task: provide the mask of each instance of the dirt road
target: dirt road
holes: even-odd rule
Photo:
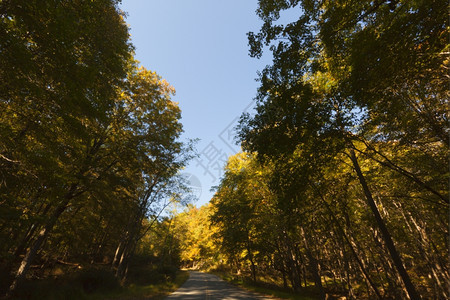
[[[238,300],[271,299],[237,288],[222,280],[217,276],[196,271],[190,271],[190,277],[178,290],[166,298],[166,300],[184,299],[185,300],[213,300],[217,299],[232,300]]]

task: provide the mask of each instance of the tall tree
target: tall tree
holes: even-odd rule
[[[152,210],[161,209],[162,199],[176,196],[180,188],[175,175],[190,157],[191,145],[178,141],[182,130],[179,107],[170,98],[175,90],[155,73],[139,67],[132,57],[133,48],[129,42],[128,28],[116,1],[102,0],[94,3],[54,1],[3,1],[0,5],[1,65],[0,110],[0,196],[2,200],[0,225],[1,231],[0,261],[2,269],[12,272],[14,278],[9,290],[13,292],[26,276],[31,264],[36,258],[45,256],[53,259],[63,252],[65,256],[88,255],[92,258],[101,254],[113,256],[111,245],[105,253],[108,237],[118,243],[124,233],[118,223],[127,223],[125,246],[121,252],[123,267],[132,253],[141,234],[143,220]],[[80,231],[91,233],[81,237],[68,225],[80,225]],[[75,249],[79,245],[88,246],[89,250]],[[95,221],[100,225],[93,229]]]
[[[410,298],[416,299],[420,297],[405,268],[399,253],[375,202],[372,189],[368,184],[355,152],[358,148],[355,139],[408,143],[413,148],[416,144],[431,155],[435,148],[448,150],[448,136],[444,134],[447,117],[447,112],[444,104],[446,92],[443,88],[447,45],[443,36],[446,31],[448,21],[442,11],[446,4],[442,1],[343,1],[327,2],[297,1],[259,1],[258,14],[264,23],[259,34],[249,33],[251,56],[260,56],[264,45],[271,45],[273,64],[262,71],[256,117],[244,116],[241,122],[241,136],[245,149],[257,152],[261,158],[285,155],[289,156],[296,151],[302,151],[302,158],[310,162],[312,169],[319,169],[339,153],[347,153],[366,199],[381,232],[387,248]],[[437,196],[444,202],[449,191],[430,186],[430,182],[418,172],[408,177],[406,172],[402,173],[406,177],[434,191],[429,200]],[[284,26],[276,22],[285,9],[298,10],[302,15],[298,20]],[[385,166],[389,164],[385,155],[379,162]],[[390,165],[400,173],[407,168]],[[414,117],[421,121],[409,126]],[[434,16],[433,21],[427,16],[424,21],[425,14]],[[396,37],[401,33],[401,43]]]
[[[16,282],[25,276],[31,261],[60,216],[72,200],[86,191],[88,182],[92,180],[89,171],[100,148],[97,142],[108,123],[108,114],[114,103],[118,87],[125,77],[131,47],[128,41],[128,31],[115,1],[101,1],[94,3],[74,2],[68,3],[56,1],[43,3],[36,1],[2,1],[0,10],[2,15],[1,21],[2,49],[0,57],[2,83],[0,92],[2,121],[1,134],[2,193],[11,211],[24,209],[16,200],[25,200],[25,207],[29,206],[28,201],[36,202],[47,201],[48,218],[32,243],[16,274]],[[18,186],[17,181],[28,184]]]

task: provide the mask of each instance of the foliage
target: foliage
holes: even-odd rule
[[[110,271],[106,270],[98,270],[91,273],[92,269],[84,271],[77,275],[70,275],[61,277],[57,279],[53,279],[26,281],[16,295],[14,299],[133,299],[146,297],[154,299],[162,299],[182,285],[188,279],[189,275],[187,271],[177,271],[176,275],[174,280],[142,283],[136,278],[130,279],[126,285],[120,286],[118,281]],[[101,283],[95,290],[91,289],[87,290],[83,287],[83,282],[88,282],[88,287],[93,287],[92,282]],[[145,267],[141,266],[141,274],[146,275],[144,271]],[[153,268],[147,266],[148,272]],[[93,281],[85,281],[89,279]]]
[[[354,298],[449,298],[450,274],[448,260],[448,145],[448,30],[447,3],[441,0],[329,1],[289,0],[259,0],[257,14],[264,21],[259,33],[248,33],[251,56],[260,57],[268,46],[274,61],[260,73],[256,115],[243,114],[238,130],[244,152],[230,157],[223,177],[210,204],[199,208],[191,206],[177,215],[161,217],[161,212],[171,204],[180,202],[187,190],[178,174],[192,156],[192,142],[181,142],[180,108],[171,99],[174,89],[155,73],[137,65],[118,0],[84,1],[1,1],[0,6],[0,81],[0,246],[1,292],[28,298],[30,291],[41,297],[64,298],[68,293],[78,298],[103,287],[114,288],[140,278],[138,295],[156,293],[151,283],[166,284],[176,279],[178,266],[222,269],[261,285],[310,292],[323,299],[328,295]],[[73,274],[72,287],[63,279],[61,288],[47,294],[47,287],[67,275]],[[279,18],[287,10],[298,12],[298,20],[283,25]],[[85,266],[104,265],[104,269],[93,271]],[[34,290],[34,278],[43,279]]]
[[[4,1],[0,3],[0,20],[1,44],[0,59],[2,84],[0,88],[0,226],[0,267],[13,294],[28,277],[49,277],[59,264],[77,267],[93,263],[110,264],[117,278],[122,281],[126,278],[129,262],[135,251],[136,245],[147,229],[145,220],[154,221],[170,203],[179,201],[185,188],[177,173],[191,157],[192,143],[179,141],[182,130],[180,108],[170,99],[175,90],[154,72],[141,67],[133,59],[133,51],[123,13],[118,7],[118,1],[104,0],[91,3],[80,1],[51,1],[43,3],[36,1]],[[8,289],[5,284],[2,293]]]
[[[253,155],[241,154],[231,158],[224,177],[212,201],[211,221],[218,224],[221,245],[219,249],[232,267],[232,273],[252,277],[257,281],[291,288],[299,292],[315,284],[318,295],[320,287],[314,276],[319,276],[319,280],[327,294],[360,298],[376,296],[374,289],[384,297],[400,297],[398,277],[394,276],[395,268],[389,261],[389,256],[376,223],[366,205],[357,175],[351,174],[352,166],[350,158],[344,155],[337,156],[319,175],[304,177],[302,162],[294,159],[281,165],[261,165]],[[402,176],[370,159],[361,161],[361,167],[367,174],[367,180],[374,189],[378,204],[400,251],[408,254],[403,256],[414,279],[430,288],[420,290],[424,294],[442,293],[442,290],[433,289],[433,284],[440,281],[445,285],[446,267],[445,262],[446,236],[445,213],[439,210],[443,205],[423,200],[427,192],[415,190],[412,183],[406,184]],[[432,250],[432,244],[441,246]],[[430,276],[424,277],[428,269]]]
[[[267,45],[273,55],[273,63],[261,72],[256,115],[242,117],[239,129],[243,147],[256,155],[263,167],[270,170],[268,184],[275,205],[287,221],[285,232],[294,245],[293,250],[297,266],[307,266],[310,273],[300,276],[311,278],[325,298],[324,278],[333,277],[334,286],[352,298],[356,293],[361,298],[361,280],[367,284],[367,297],[409,297],[417,300],[421,294],[426,297],[447,297],[449,276],[445,251],[448,245],[444,238],[448,232],[448,223],[441,211],[448,210],[448,172],[445,160],[448,156],[448,91],[445,87],[448,59],[448,45],[445,40],[448,30],[448,19],[443,12],[448,5],[443,1],[268,1],[261,0],[257,12],[264,23],[259,33],[249,33],[250,54],[259,58]],[[302,12],[298,20],[288,24],[280,24],[279,19],[284,10],[296,10]],[[230,184],[226,176],[217,192],[220,198],[221,191],[236,186],[241,179],[234,177]],[[224,195],[222,202],[232,208],[230,197]]]
[[[155,223],[142,239],[138,246],[138,253],[149,256],[161,258],[160,265],[173,265],[188,268],[207,270],[217,265],[221,259],[220,255],[217,248],[215,235],[218,229],[210,223],[209,218],[211,212],[208,204],[198,208],[190,204],[181,212],[176,212],[170,218],[166,218],[160,222]]]

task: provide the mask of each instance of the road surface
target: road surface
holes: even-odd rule
[[[189,271],[190,277],[178,290],[166,298],[166,300],[174,300],[178,299],[191,300],[213,300],[217,299],[230,300],[239,300],[270,299],[270,298],[261,296],[238,288],[233,286],[214,275],[195,271]]]

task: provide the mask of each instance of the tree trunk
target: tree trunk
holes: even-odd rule
[[[282,252],[280,248],[280,242],[279,240],[276,244],[276,248],[279,256],[280,256],[280,269],[279,271],[281,272],[283,281],[283,288],[286,289],[288,288],[286,274],[287,273],[286,268],[285,260],[282,254]]]
[[[111,266],[112,268],[116,267],[122,254],[123,250],[123,244],[124,244],[123,240],[121,240],[118,245],[116,249],[114,257],[112,261]]]
[[[426,261],[430,269],[430,276],[434,279],[434,283],[437,288],[445,299],[449,299],[448,290],[443,282],[449,282],[448,273],[443,270],[435,258],[440,253],[433,253],[432,249],[430,249],[429,242],[430,240],[424,228],[421,227],[410,212],[405,212],[402,207],[401,203],[394,203],[399,208],[407,226],[411,233],[413,233],[413,229],[410,223],[410,221],[418,233],[419,239],[416,240],[416,247],[418,247],[420,253],[423,260]]]
[[[364,175],[363,175],[353,149],[350,149],[350,157],[359,180],[362,187],[368,204],[375,218],[375,220],[382,234],[383,239],[393,261],[394,265],[398,272],[406,289],[406,291],[410,299],[415,300],[421,298],[411,281],[409,276],[404,267],[403,263],[399,254],[395,246],[391,236],[381,216],[366,182]]]
[[[318,289],[319,293],[319,298],[322,299],[326,299],[326,294],[324,288],[323,289],[321,278],[319,272],[319,267],[318,263],[316,259],[313,255],[309,246],[303,227],[300,227],[302,236],[303,236],[303,241],[305,246],[306,254],[310,262],[310,270],[313,276],[313,279],[315,283],[315,287]]]
[[[129,260],[129,251],[128,246],[127,246],[122,253],[120,260],[118,264],[116,273],[116,277],[122,281],[124,281],[126,277],[126,273]]]
[[[255,282],[256,282],[256,267],[254,261],[252,252],[250,244],[250,240],[248,238],[247,243],[248,258],[251,264],[251,271],[252,281]]]
[[[72,196],[67,195],[62,203],[57,207],[47,223],[43,229],[39,233],[36,239],[26,254],[21,263],[15,275],[15,277],[9,289],[8,295],[12,295],[25,277],[33,260],[40,249],[44,241],[47,237],[49,233],[53,228],[61,214],[63,213],[67,206]]]
[[[376,155],[372,155],[364,151],[359,151],[364,155],[377,162],[381,165],[386,167],[402,175],[411,180],[424,189],[430,192],[436,196],[445,203],[449,205],[449,199],[440,193],[428,184],[419,178],[416,174],[412,173],[401,167],[395,163],[386,156],[379,151],[367,141],[363,140],[364,144],[366,145],[368,149],[372,151]],[[383,161],[375,157],[377,154],[382,157]]]
[[[294,271],[293,275],[295,279],[295,283],[297,287],[294,289],[299,290],[301,289],[301,281],[302,277],[301,270],[298,259],[301,256],[300,251],[297,245],[294,244],[293,246],[293,250],[292,250],[294,255],[290,256],[292,257]]]
[[[313,184],[310,185],[315,189],[326,208],[329,212],[331,217],[342,236],[347,243],[353,256],[358,264],[359,267],[364,277],[368,282],[370,286],[375,293],[378,299],[382,299],[383,298],[380,293],[377,287],[370,277],[362,261],[357,253],[354,245],[342,227],[340,223],[336,218],[335,214],[326,201],[324,197],[320,192]]]

